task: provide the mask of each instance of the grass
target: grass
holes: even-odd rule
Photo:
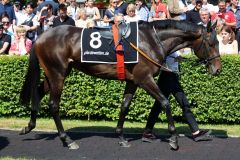
[[[62,120],[63,124],[64,127],[66,131],[77,132],[115,132],[117,121],[96,121],[76,120]],[[212,125],[208,124],[206,125],[200,125],[198,126],[202,129],[212,129],[213,131],[213,135],[228,136],[235,136],[240,137],[240,125]],[[26,126],[28,123],[29,119],[27,118],[0,118],[0,128],[18,130],[20,131],[22,127]],[[124,125],[124,132],[127,133],[137,133],[141,134],[142,133],[146,123],[134,122],[130,122],[126,121]],[[56,131],[56,128],[53,119],[42,119],[42,118],[37,120],[37,125],[35,130],[46,131]],[[153,131],[157,134],[168,134],[167,125],[167,123],[159,123],[159,121],[155,126],[155,130]],[[180,134],[190,135],[191,134],[188,126],[185,124],[180,123],[176,123],[177,132]]]
[[[7,157],[0,157],[0,160],[29,160],[29,158],[19,157],[18,158],[6,156]]]

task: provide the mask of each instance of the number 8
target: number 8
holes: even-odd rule
[[[101,48],[102,43],[100,39],[101,37],[100,33],[98,32],[93,32],[92,34],[91,32],[90,38],[91,36],[90,46],[95,49],[99,48],[100,46]],[[97,44],[94,44],[94,42],[97,42]]]

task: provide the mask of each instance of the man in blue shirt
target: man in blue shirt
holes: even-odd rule
[[[56,15],[57,15],[58,7],[59,7],[58,3],[57,3],[53,0],[42,0],[45,1],[41,3],[38,8],[38,12],[40,12],[42,8],[48,4],[51,4],[53,7],[53,14]]]
[[[2,13],[7,13],[10,19],[10,23],[15,25],[16,23],[16,18],[13,6],[11,5],[10,0],[2,0],[2,2],[0,4],[0,15],[4,14]]]
[[[120,15],[118,14],[125,16],[123,15],[127,15],[126,11],[127,9],[128,3],[127,3],[122,0],[117,0],[117,7],[116,7],[114,12],[115,14],[116,15]]]

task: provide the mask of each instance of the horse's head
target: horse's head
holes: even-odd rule
[[[205,64],[208,69],[208,72],[213,75],[220,73],[222,67],[220,59],[219,48],[219,43],[217,39],[217,34],[215,30],[216,24],[218,22],[216,22],[212,25],[210,21],[209,22],[206,28],[202,29],[202,31],[201,35],[198,40],[194,43],[193,48],[196,55],[200,60],[201,62]]]

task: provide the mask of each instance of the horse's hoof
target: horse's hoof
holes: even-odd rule
[[[127,141],[120,141],[119,144],[120,146],[126,148],[128,148],[132,145]]]
[[[169,141],[169,145],[170,145],[172,150],[176,150],[175,151],[179,149],[178,143],[178,139],[177,136],[174,136],[168,139]]]
[[[177,151],[179,148],[178,144],[175,142],[170,142],[169,145],[170,145],[172,150]]]
[[[20,131],[19,135],[24,135],[30,132],[28,128],[29,127],[25,127]]]
[[[79,145],[75,142],[73,142],[69,144],[68,147],[70,150],[75,150],[79,148]]]

